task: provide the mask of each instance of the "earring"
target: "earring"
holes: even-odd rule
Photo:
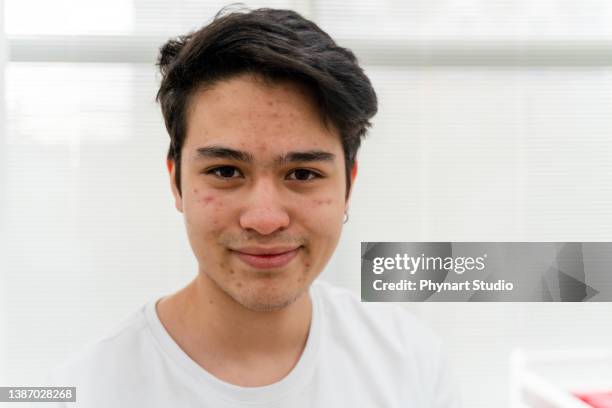
[[[346,210],[344,214],[343,224],[346,224],[348,222],[349,218],[348,212]]]

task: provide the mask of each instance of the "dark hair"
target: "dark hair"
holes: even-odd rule
[[[361,141],[371,124],[368,120],[377,112],[377,98],[370,82],[359,65],[355,56],[350,50],[338,46],[331,37],[317,26],[294,11],[262,8],[250,11],[236,11],[225,13],[227,9],[222,9],[211,23],[196,31],[169,41],[161,47],[158,63],[162,76],[161,84],[157,96],[171,141],[167,157],[175,162],[175,177],[177,188],[181,194],[180,180],[181,151],[186,137],[188,101],[195,89],[244,73],[256,73],[268,81],[281,80],[291,80],[306,85],[313,93],[327,124],[331,122],[340,133],[345,159],[347,186],[347,197],[350,190],[350,176]]]

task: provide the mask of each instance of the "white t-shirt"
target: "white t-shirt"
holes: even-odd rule
[[[259,387],[241,387],[220,380],[195,363],[174,341],[159,320],[155,306],[158,299],[151,300],[132,315],[111,334],[85,348],[51,373],[50,385],[77,386],[77,402],[54,405],[64,407],[132,408],[137,407],[157,408],[208,407],[220,408],[239,407],[368,407],[441,408],[458,407],[439,339],[405,310],[395,305],[379,303],[363,303],[349,291],[318,281],[310,287],[313,306],[311,327],[305,348],[298,362],[289,374],[277,383]]]

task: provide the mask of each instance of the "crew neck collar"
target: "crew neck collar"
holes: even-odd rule
[[[268,403],[278,400],[307,384],[314,370],[320,338],[320,307],[317,287],[315,282],[308,290],[311,300],[312,307],[311,322],[308,337],[303,351],[297,363],[289,373],[279,381],[270,385],[254,387],[244,387],[232,384],[217,378],[195,362],[185,353],[169,334],[161,322],[157,313],[156,305],[162,298],[153,299],[146,304],[144,312],[147,324],[153,336],[165,354],[173,361],[201,388],[207,387],[213,391],[215,395],[229,402]]]

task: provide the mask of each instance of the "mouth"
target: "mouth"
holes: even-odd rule
[[[289,248],[288,247],[266,248],[258,248],[254,247],[250,248],[243,248],[239,250],[232,250],[243,262],[252,267],[259,269],[270,269],[283,267],[289,263],[298,253],[302,246]]]

